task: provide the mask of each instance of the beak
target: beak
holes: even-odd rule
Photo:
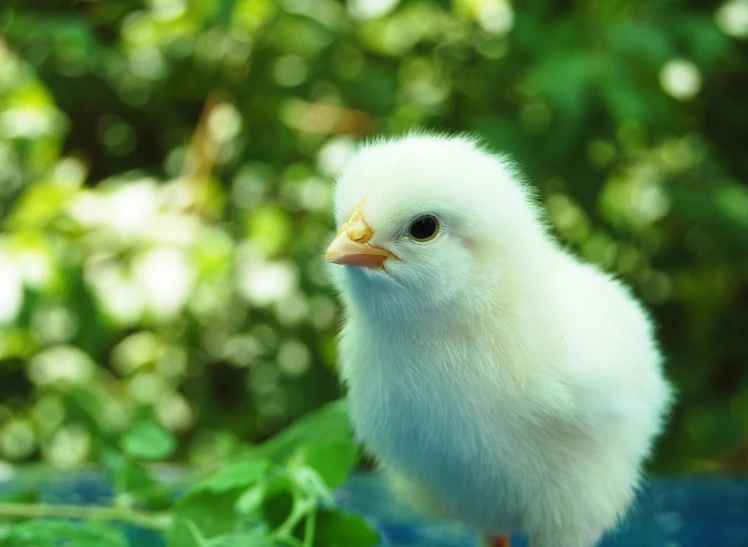
[[[389,258],[398,259],[395,255],[382,247],[371,245],[368,242],[373,235],[372,229],[364,219],[360,204],[354,211],[350,219],[342,225],[336,237],[326,251],[325,259],[329,262],[342,265],[351,265],[375,269],[384,269],[384,262]]]

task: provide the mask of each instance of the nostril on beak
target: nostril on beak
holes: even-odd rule
[[[365,243],[371,239],[373,233],[370,227],[362,218],[358,218],[346,229],[346,233],[351,240],[360,243]]]

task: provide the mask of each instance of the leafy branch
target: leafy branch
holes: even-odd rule
[[[13,503],[0,502],[0,523],[5,519],[27,519],[24,523],[7,528],[0,527],[0,547],[47,547],[46,538],[66,538],[83,547],[124,547],[128,545],[121,524],[154,530],[168,537],[169,547],[229,547],[238,545],[304,547],[335,544],[350,547],[369,547],[378,544],[378,536],[360,516],[343,514],[333,504],[332,491],[343,483],[357,462],[358,451],[348,429],[345,406],[333,403],[302,419],[269,441],[242,454],[234,460],[223,464],[220,469],[195,482],[180,496],[155,479],[139,461],[154,461],[168,456],[174,447],[157,429],[143,425],[133,428],[120,444],[124,454],[113,452],[105,457],[119,499],[151,511],[125,506],[110,507]]]

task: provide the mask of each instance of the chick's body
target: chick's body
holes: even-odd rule
[[[483,152],[467,139],[413,136],[367,147],[356,155],[340,179],[336,194],[337,217],[341,225],[355,208],[372,232],[364,244],[390,253],[379,269],[352,264],[334,269],[334,280],[345,304],[346,318],[340,341],[340,370],[348,391],[353,425],[358,435],[405,496],[426,511],[464,521],[489,533],[526,531],[534,547],[589,547],[625,513],[633,498],[642,467],[672,399],[647,315],[626,289],[613,279],[564,252],[547,233],[530,198],[504,161]],[[407,228],[426,212],[438,220],[438,233],[428,241],[413,240]]]

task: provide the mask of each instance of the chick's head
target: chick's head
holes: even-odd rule
[[[333,264],[333,281],[346,301],[385,311],[391,316],[394,310],[428,312],[454,301],[467,292],[478,293],[484,278],[500,274],[496,270],[512,253],[543,239],[543,231],[526,187],[517,181],[517,177],[507,160],[484,151],[472,138],[431,135],[410,135],[400,138],[366,144],[354,155],[339,178],[335,191],[335,214],[339,233],[327,249],[326,260]]]

